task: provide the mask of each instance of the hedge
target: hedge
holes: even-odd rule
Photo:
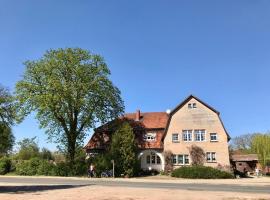
[[[177,169],[175,169],[172,173],[172,177],[186,178],[197,179],[230,179],[235,177],[230,173],[216,169],[211,167],[201,166],[191,166],[189,167],[181,167]]]

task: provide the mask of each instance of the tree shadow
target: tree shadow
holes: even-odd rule
[[[89,184],[85,185],[37,185],[19,186],[0,186],[0,193],[25,193],[38,192],[50,190],[55,190],[68,189],[82,187],[89,186]]]

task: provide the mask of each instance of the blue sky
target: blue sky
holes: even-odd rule
[[[13,90],[16,83],[21,77],[24,71],[23,61],[38,59],[50,48],[79,47],[87,49],[104,57],[112,73],[111,78],[115,85],[121,90],[127,112],[132,112],[139,108],[143,111],[164,111],[169,108],[173,108],[181,101],[190,94],[194,94],[221,112],[221,116],[229,133],[233,137],[241,134],[259,131],[268,131],[270,123],[270,92],[269,88],[270,66],[270,1],[264,0],[225,0],[216,1],[198,0],[128,1],[100,1],[88,1],[48,0],[44,1],[28,0],[24,1],[16,0],[0,0],[0,83]],[[13,128],[17,141],[24,137],[38,136],[40,145],[54,150],[56,145],[46,142],[46,136],[43,130],[39,130],[37,122],[32,114],[22,123]]]

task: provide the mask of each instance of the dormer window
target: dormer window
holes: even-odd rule
[[[198,107],[197,106],[196,103],[189,103],[188,106],[189,109],[193,109]]]
[[[156,133],[148,133],[144,134],[143,138],[145,142],[146,141],[155,141],[156,139]]]

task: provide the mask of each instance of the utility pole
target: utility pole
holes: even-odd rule
[[[113,175],[112,173],[114,179],[115,177],[115,165],[114,160],[111,160],[111,162],[113,166]]]

